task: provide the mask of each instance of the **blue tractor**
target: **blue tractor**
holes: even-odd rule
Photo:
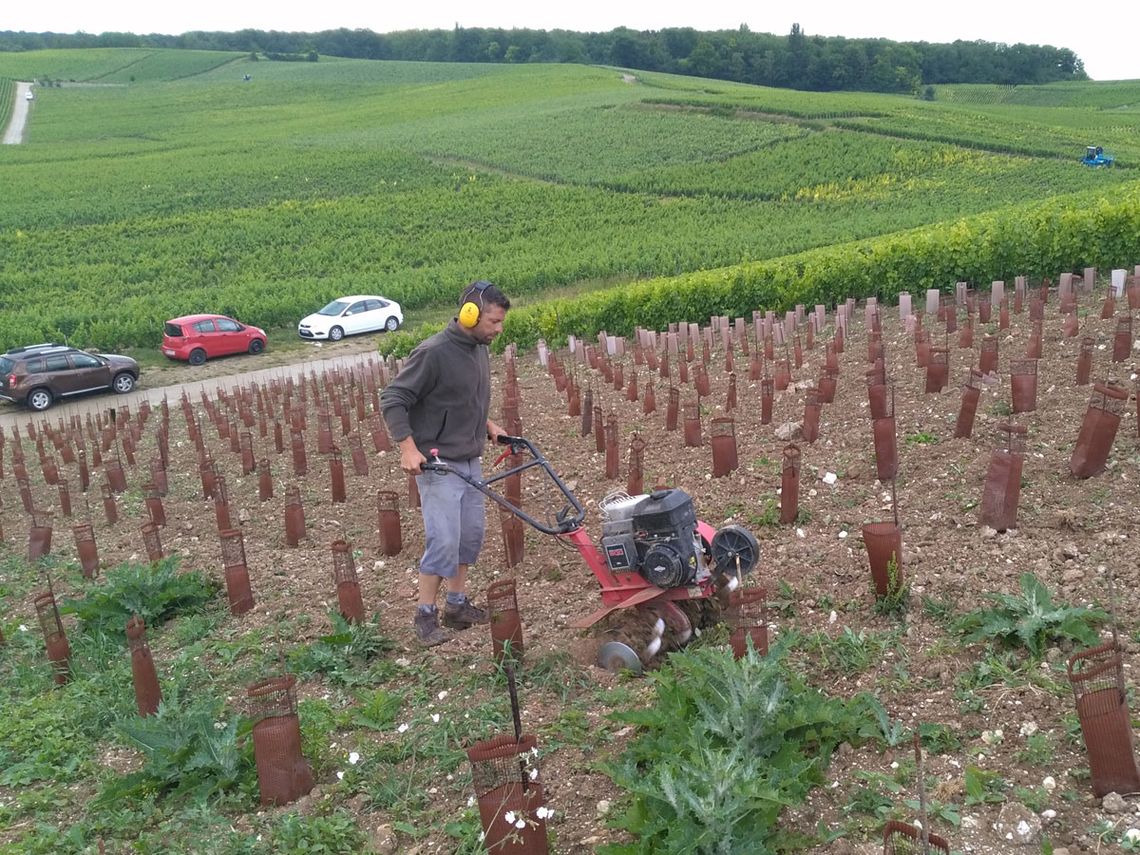
[[[1081,162],[1085,165],[1091,167],[1108,167],[1113,165],[1114,161],[1113,157],[1105,154],[1101,146],[1087,146],[1085,155]]]

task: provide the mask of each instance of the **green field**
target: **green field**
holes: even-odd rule
[[[1041,87],[941,87],[934,101],[855,93],[802,93],[656,74],[641,74],[631,83],[616,69],[560,65],[460,65],[323,59],[317,63],[258,62],[236,53],[95,49],[0,55],[0,78],[66,81],[41,90],[23,146],[5,146],[0,158],[0,347],[59,337],[102,348],[156,346],[164,318],[189,311],[225,310],[257,324],[286,327],[333,296],[347,291],[384,292],[415,312],[449,300],[459,285],[479,276],[499,282],[512,294],[533,302],[548,288],[679,274],[752,262],[1002,210],[1067,194],[1115,195],[1140,161],[1140,82]],[[1090,142],[1116,155],[1118,168],[1093,172],[1076,162]]]

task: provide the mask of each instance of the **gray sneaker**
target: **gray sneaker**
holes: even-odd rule
[[[417,609],[414,620],[414,626],[417,639],[423,647],[432,647],[451,640],[453,634],[447,630],[440,627],[439,622],[438,610],[433,607],[429,613]]]
[[[486,610],[477,607],[466,597],[462,604],[454,605],[448,602],[444,607],[443,626],[459,630],[464,630],[474,625],[489,623],[489,618]]]

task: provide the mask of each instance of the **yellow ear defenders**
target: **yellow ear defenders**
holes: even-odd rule
[[[468,288],[457,318],[459,324],[465,328],[472,329],[478,324],[483,304],[483,293],[487,288],[492,287],[492,283],[487,281],[476,281]],[[473,301],[477,297],[478,303]]]

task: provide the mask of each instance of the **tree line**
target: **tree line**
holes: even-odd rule
[[[0,32],[0,51],[22,51],[51,48],[118,47],[149,47],[251,52],[252,56],[320,54],[359,59],[502,63],[552,62],[614,65],[630,69],[665,72],[811,91],[855,90],[915,94],[925,85],[956,83],[1022,85],[1088,79],[1081,59],[1067,47],[975,41],[936,43],[810,36],[796,23],[786,36],[753,32],[743,25],[737,30],[706,31],[678,27],[646,32],[620,28],[604,32],[456,27],[452,30],[413,30],[382,34],[367,30],[335,29],[310,34],[248,29],[235,32],[189,32],[179,35],[118,33],[86,34]]]

